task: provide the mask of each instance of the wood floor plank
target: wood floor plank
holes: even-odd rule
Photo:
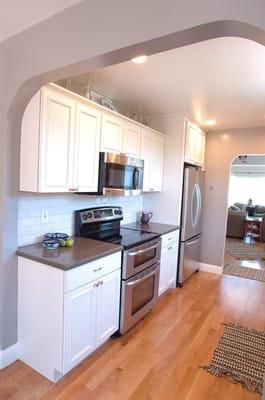
[[[253,400],[260,399],[260,396],[232,383],[226,378],[218,378],[205,372],[200,366],[209,363],[213,352],[223,331],[223,322],[231,322],[240,323],[254,329],[265,330],[265,283],[226,275],[220,276],[201,272],[196,274],[180,289],[173,290],[161,297],[156,308],[129,333],[120,338],[112,339],[55,385],[51,383],[20,361],[0,372],[0,400],[153,400],[219,400],[228,399]]]

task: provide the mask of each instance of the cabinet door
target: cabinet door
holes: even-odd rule
[[[167,290],[168,286],[168,280],[167,261],[167,248],[163,248],[161,252],[160,268],[159,287],[159,296],[165,292]]]
[[[64,348],[64,372],[67,372],[89,355],[96,348],[96,307],[97,287],[95,281],[94,282],[75,290],[65,295],[65,305],[64,309],[65,315],[64,319],[65,325]]]
[[[126,122],[124,126],[123,141],[123,147],[122,152],[132,157],[139,158],[140,154],[140,144],[141,136],[140,127],[136,125],[129,123]]]
[[[100,284],[97,290],[97,322],[96,341],[96,345],[99,346],[103,343],[108,340],[111,335],[118,330],[119,324],[120,297],[121,277],[121,269],[107,275],[100,280]]]
[[[171,245],[167,247],[167,284],[168,288],[170,287],[174,287],[176,282],[177,269],[178,261],[178,243],[176,242]]]
[[[189,122],[187,122],[186,129],[185,149],[185,161],[192,164],[196,163],[196,144],[197,130],[195,126]]]
[[[153,134],[152,152],[151,165],[151,170],[150,172],[151,176],[150,178],[151,188],[156,191],[161,191],[162,189],[163,166],[164,144],[164,139],[163,137],[159,135]]]
[[[117,117],[104,113],[102,116],[101,140],[101,151],[120,153],[122,152],[122,145],[123,125],[123,121]]]
[[[153,138],[152,133],[147,131],[143,130],[141,134],[141,151],[140,158],[144,160],[144,169],[143,190],[146,191],[151,191],[155,189],[151,187],[151,168],[152,158],[153,142]]]
[[[41,128],[40,143],[40,171],[39,192],[67,192],[73,185],[73,144],[74,126],[75,102],[68,97],[45,88],[41,90],[41,120],[40,124]]]
[[[76,113],[75,147],[75,176],[74,183],[75,189],[81,192],[93,192],[97,191],[98,185],[99,154],[100,134],[101,113],[89,106],[81,104],[77,104]]]
[[[203,166],[204,166],[205,152],[205,134],[202,130],[201,133],[201,144],[200,161],[200,165]]]

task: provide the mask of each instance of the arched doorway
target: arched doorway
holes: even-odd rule
[[[263,204],[265,200],[265,155],[244,154],[234,158],[231,164],[228,199],[228,210],[224,270],[225,273],[248,277],[258,277],[260,271],[265,270],[265,243],[264,221],[265,207]]]
[[[16,234],[17,230],[17,200],[19,160],[19,140],[21,121],[24,109],[32,95],[45,83],[96,68],[127,60],[141,53],[150,54],[216,37],[229,36],[236,36],[249,38],[263,44],[265,43],[264,32],[260,29],[242,22],[228,21],[217,21],[219,22],[208,23],[149,40],[143,35],[145,40],[141,42],[141,34],[137,41],[133,36],[129,42],[138,44],[125,46],[126,41],[117,40],[117,45],[113,47],[113,42],[108,46],[104,46],[104,40],[98,48],[92,47],[86,48],[84,39],[79,43],[72,39],[62,45],[62,41],[51,44],[57,38],[47,31],[45,24],[36,31],[25,32],[25,36],[11,39],[3,51],[5,61],[3,68],[6,78],[4,85],[5,101],[1,110],[1,122],[3,134],[2,165],[2,190],[0,216],[2,226],[1,239],[1,288],[2,312],[0,316],[1,335],[0,340],[0,347],[4,349],[16,342],[17,300],[17,279],[15,251],[17,246]],[[33,58],[34,62],[21,65],[19,55],[16,51],[23,48],[22,55],[29,60]],[[84,33],[81,27],[69,28],[69,32],[76,31]],[[42,36],[46,29],[47,37]],[[36,34],[35,41],[33,41],[34,33]]]

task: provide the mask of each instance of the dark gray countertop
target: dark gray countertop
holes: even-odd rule
[[[53,250],[46,250],[42,247],[41,243],[19,247],[16,254],[23,257],[66,271],[92,261],[116,252],[123,250],[122,246],[112,244],[80,237],[74,237],[74,244],[72,248],[60,248]]]
[[[155,222],[151,222],[148,224],[143,224],[140,222],[136,222],[134,223],[133,223],[122,225],[122,227],[130,229],[141,230],[147,232],[157,233],[161,235],[180,229],[180,226],[176,225],[172,225],[159,223]]]

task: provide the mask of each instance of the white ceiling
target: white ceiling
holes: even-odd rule
[[[204,127],[206,119],[217,119],[217,124],[214,129],[250,127],[265,126],[265,47],[251,41],[239,38],[220,38],[157,54],[147,58],[147,63],[138,65],[131,62],[131,61],[102,69],[72,79],[73,86],[81,93],[88,81],[97,90],[112,98],[122,112],[126,112],[142,108],[148,116],[171,114],[184,114]]]
[[[22,31],[44,20],[81,1],[82,0],[7,0],[0,0],[0,41],[1,41]]]

